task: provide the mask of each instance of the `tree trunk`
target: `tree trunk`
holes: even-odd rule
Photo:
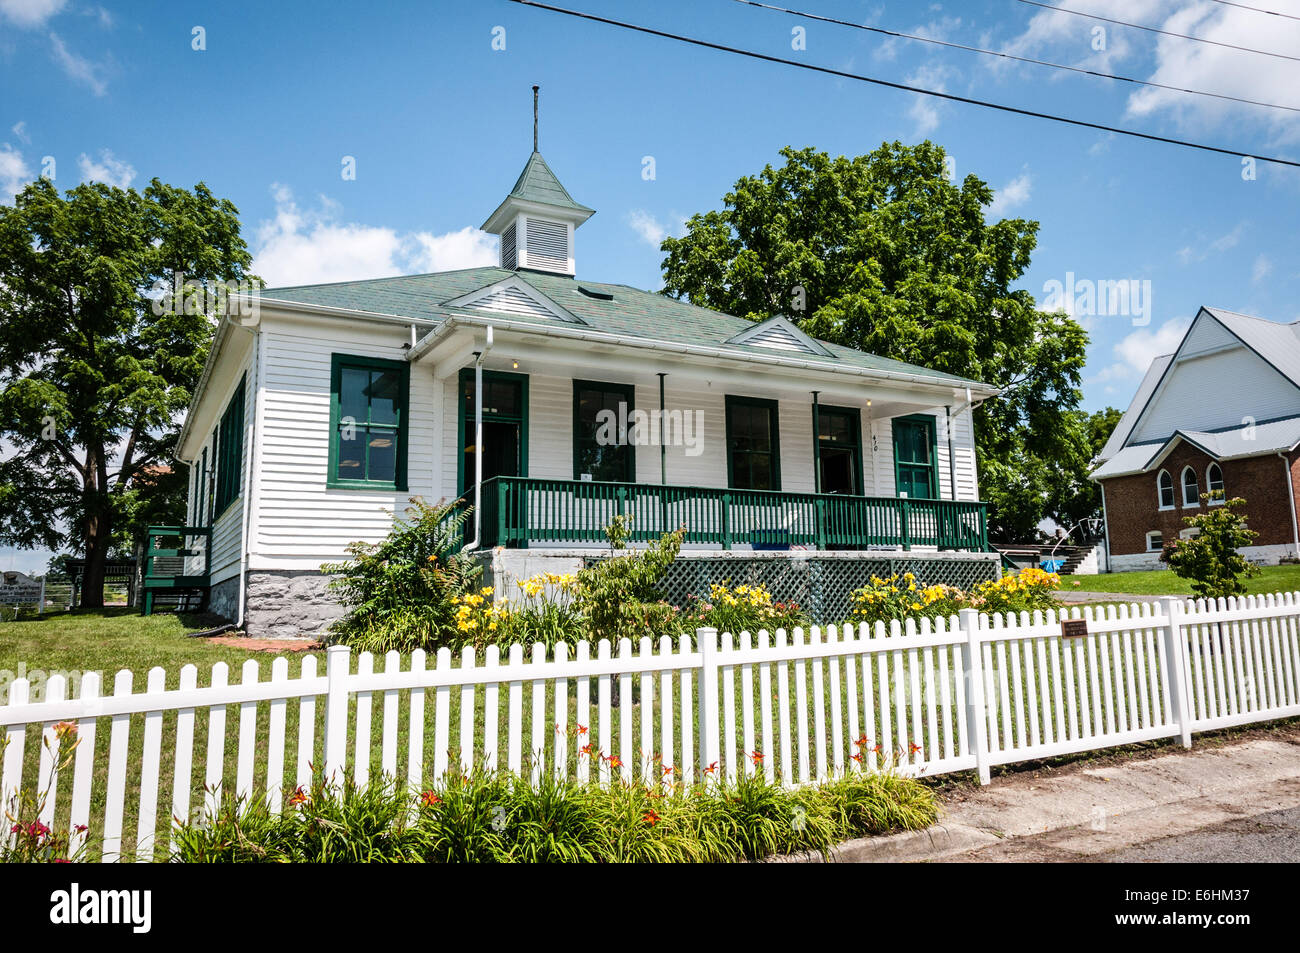
[[[92,520],[87,534],[85,552],[86,563],[82,586],[81,607],[99,609],[104,608],[104,591],[105,569],[110,540],[108,521],[103,517]]]

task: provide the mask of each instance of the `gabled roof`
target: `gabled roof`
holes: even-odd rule
[[[1300,322],[1285,324],[1224,309],[1203,306],[1187,330],[1174,353],[1156,357],[1147,371],[1132,401],[1099,455],[1098,460],[1106,461],[1118,455],[1132,435],[1158,392],[1173,371],[1173,364],[1182,355],[1187,343],[1204,315],[1215,321],[1230,335],[1276,370],[1294,386],[1300,389]]]
[[[1141,411],[1146,405],[1174,355],[1168,354],[1156,357],[1149,367],[1132,401],[1113,431],[1099,455],[1098,459],[1105,461],[1115,457],[1123,448],[1136,423]]]
[[[788,318],[782,315],[777,315],[752,326],[729,339],[724,343],[738,345],[746,345],[781,351],[799,352],[830,357],[835,357],[827,348],[801,330]]]
[[[1300,388],[1300,322],[1283,324],[1266,319],[1217,308],[1201,308],[1220,322],[1225,328]]]
[[[738,358],[761,355],[771,358],[772,349],[732,340],[757,327],[749,320],[700,307],[671,297],[618,284],[597,283],[558,274],[491,267],[437,273],[263,290],[259,299],[268,306],[280,301],[298,305],[402,317],[438,324],[457,314],[482,319],[485,315],[456,302],[512,277],[536,290],[538,294],[598,332],[668,344],[703,345],[734,352]],[[811,338],[824,353],[800,353],[790,355],[810,363],[913,376],[939,384],[976,388],[983,393],[995,391],[987,384]],[[511,313],[511,322],[554,327],[554,317]]]

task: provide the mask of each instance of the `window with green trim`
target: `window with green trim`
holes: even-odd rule
[[[632,482],[635,478],[634,448],[627,439],[627,418],[634,406],[634,386],[574,380],[574,479],[613,482]]]
[[[219,515],[239,496],[242,470],[242,453],[243,447],[245,378],[242,377],[224,413],[217,429],[215,447],[216,463],[214,517]]]
[[[330,446],[328,485],[342,487],[406,490],[407,472],[406,468],[409,391],[409,366],[407,362],[334,354],[332,358]]]
[[[728,481],[731,488],[762,490],[779,490],[781,485],[779,458],[778,412],[777,401],[726,395],[726,429]]]
[[[935,418],[929,415],[913,415],[904,417],[893,418],[892,424],[895,464],[897,496],[918,499],[934,499],[938,497],[937,442]]]

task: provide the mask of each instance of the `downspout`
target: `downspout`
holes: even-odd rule
[[[469,552],[477,549],[481,542],[482,445],[483,440],[482,421],[482,363],[495,342],[493,328],[490,324],[486,329],[485,343],[483,349],[475,352],[475,469],[474,514],[474,536],[471,542],[463,548],[461,552]]]
[[[257,402],[261,387],[262,361],[261,348],[263,339],[260,326],[254,325],[252,329],[254,337],[253,347],[252,402],[252,422],[247,427],[247,450],[244,461],[243,488],[243,521],[241,554],[238,589],[238,604],[236,628],[242,631],[245,623],[251,540],[251,523],[253,507],[252,476],[252,466],[256,445],[256,433],[259,422],[257,412]],[[244,397],[247,409],[247,387]]]
[[[1106,565],[1105,571],[1108,573],[1112,571],[1111,557],[1111,553],[1109,545],[1109,529],[1108,514],[1106,504],[1104,481],[1098,481],[1098,485],[1100,489],[1103,514],[1103,543]]]
[[[822,485],[820,461],[820,432],[819,409],[819,391],[812,391],[813,403],[814,474],[815,492],[819,494],[822,492]]]
[[[951,405],[945,405],[946,419],[946,430],[948,449],[950,480],[950,500],[957,501],[955,462],[955,449],[952,424],[953,416]],[[973,401],[970,388],[965,388],[966,401],[958,407],[958,414],[972,406]]]
[[[664,439],[665,433],[665,416],[666,412],[665,399],[665,384],[666,372],[658,372],[659,382],[659,400],[660,408],[659,433],[661,464],[661,484],[666,486],[666,443]]]
[[[1293,534],[1293,555],[1300,555],[1300,527],[1297,523],[1297,518],[1294,489],[1291,468],[1291,461],[1286,453],[1278,451],[1276,455],[1283,460],[1285,466]]]

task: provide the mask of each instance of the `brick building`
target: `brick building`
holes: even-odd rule
[[[1175,352],[1155,359],[1090,475],[1102,487],[1108,562],[1115,571],[1161,568],[1159,557],[1165,542],[1190,533],[1183,519],[1206,509],[1200,494],[1215,491],[1245,499],[1249,527],[1260,535],[1243,553],[1255,562],[1272,564],[1300,552],[1296,518],[1300,465],[1300,323],[1283,324],[1219,309],[1201,308]]]

